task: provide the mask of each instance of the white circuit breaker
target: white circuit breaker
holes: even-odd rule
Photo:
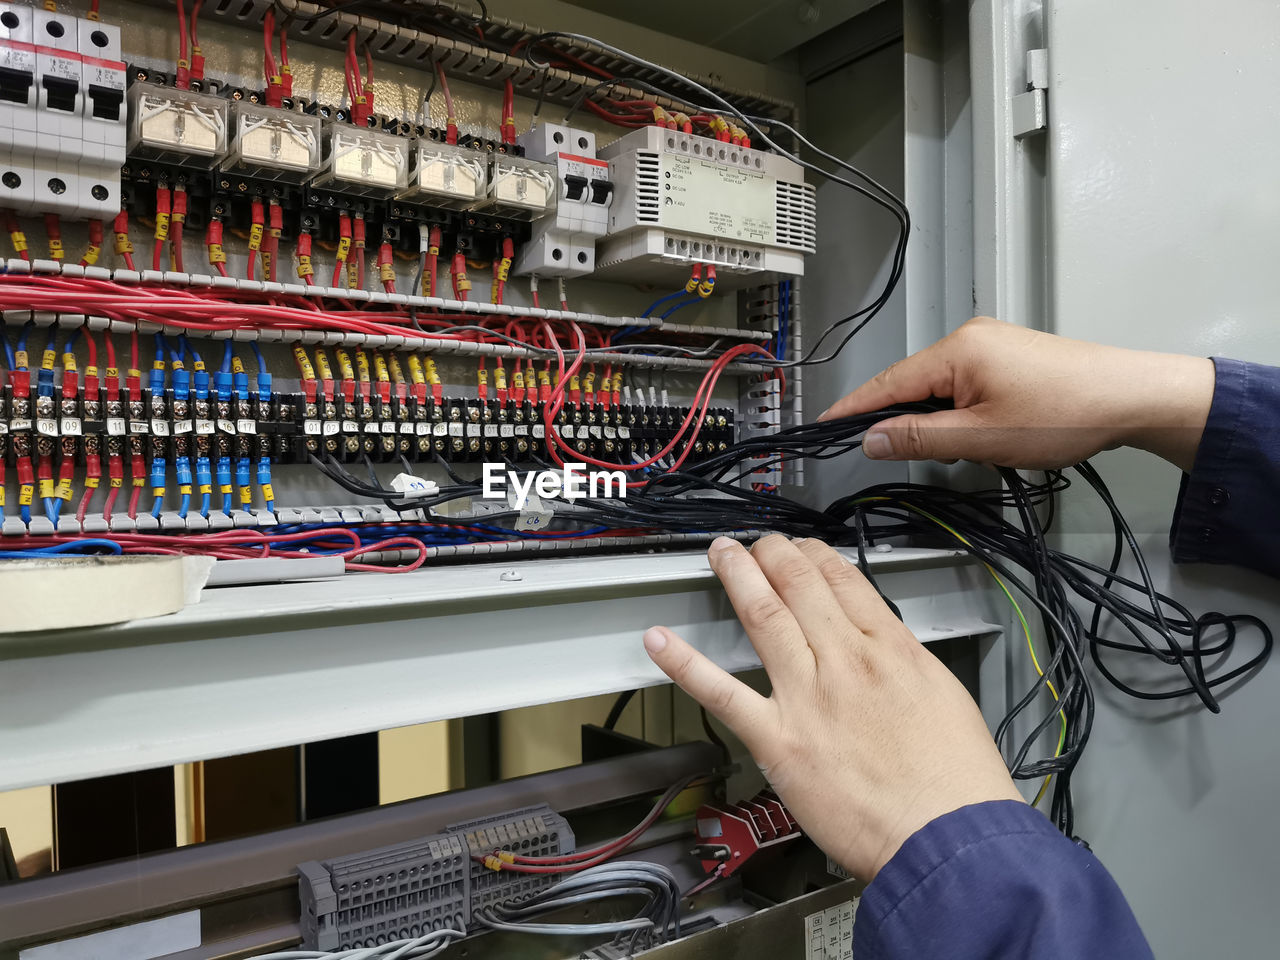
[[[120,29],[100,22],[18,4],[0,3],[0,204],[21,213],[54,213],[73,219],[111,217],[120,207],[120,167],[125,158],[125,66],[121,59]]]
[[[721,275],[768,273],[802,276],[805,256],[816,249],[816,195],[813,187],[805,183],[803,167],[779,155],[658,127],[647,127],[625,135],[599,151],[609,162],[610,176],[617,185],[617,197],[609,210],[609,237],[602,243],[597,257],[599,274],[614,279],[651,279],[656,267],[668,266],[675,278],[687,276],[690,262],[714,263]]]
[[[524,245],[513,270],[517,275],[568,276],[592,274],[596,267],[595,242],[607,232],[609,209],[613,201],[614,185],[609,173],[609,164],[596,156],[596,136],[590,132],[555,124],[543,124],[521,136],[519,140],[527,158],[555,165],[558,180],[555,213],[536,223],[531,241]]]

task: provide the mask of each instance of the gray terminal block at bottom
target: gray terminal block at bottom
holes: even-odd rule
[[[303,944],[308,949],[331,951],[370,946],[416,936],[445,927],[465,929],[470,917],[469,896],[470,856],[458,834],[447,833],[322,862],[308,862],[298,866]]]
[[[529,857],[552,857],[572,853],[575,849],[575,837],[567,821],[544,804],[496,816],[450,825],[447,829],[449,833],[461,834],[473,855],[482,857],[503,850]],[[496,903],[525,899],[562,879],[563,874],[530,874],[491,870],[473,859],[471,865],[470,903],[473,914]]]
[[[555,882],[560,876],[495,872],[474,859],[505,849],[523,856],[556,856],[574,852],[575,839],[568,822],[545,804],[450,826],[443,833],[352,855],[298,865],[303,947],[313,950],[332,951],[372,946],[422,935],[443,928],[470,930],[472,913],[498,902],[524,899]]]

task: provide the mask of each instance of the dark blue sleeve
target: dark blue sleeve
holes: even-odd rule
[[[1214,358],[1216,377],[1211,409],[1190,475],[1184,476],[1169,540],[1175,562],[1223,563],[1249,567],[1280,578],[1280,511],[1275,508],[1280,485],[1280,368],[1220,358]]]
[[[934,820],[911,836],[865,890],[855,918],[853,955],[856,960],[1118,960],[1151,960],[1152,954],[1119,888],[1094,855],[1060,834],[1043,815],[1018,801],[993,801],[964,807]]]

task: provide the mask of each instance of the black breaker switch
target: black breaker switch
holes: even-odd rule
[[[614,190],[614,185],[611,181],[593,178],[590,182],[591,190],[590,203],[598,205],[608,205]]]
[[[76,112],[76,99],[79,87],[76,81],[45,75],[42,79],[42,86],[47,92],[46,101],[48,109],[70,112]]]
[[[565,189],[565,199],[573,201],[581,201],[584,197],[588,183],[587,178],[576,175],[566,175],[564,179]]]
[[[28,103],[29,91],[34,81],[33,75],[29,72],[0,66],[0,100],[24,104]]]

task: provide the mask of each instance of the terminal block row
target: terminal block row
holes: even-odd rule
[[[308,949],[333,951],[369,947],[446,928],[468,930],[474,913],[496,903],[525,899],[554,883],[557,877],[490,870],[478,859],[503,850],[526,856],[554,856],[574,852],[575,836],[565,819],[544,805],[446,827],[442,833],[370,851],[322,861],[304,863],[298,866],[303,946]]]

